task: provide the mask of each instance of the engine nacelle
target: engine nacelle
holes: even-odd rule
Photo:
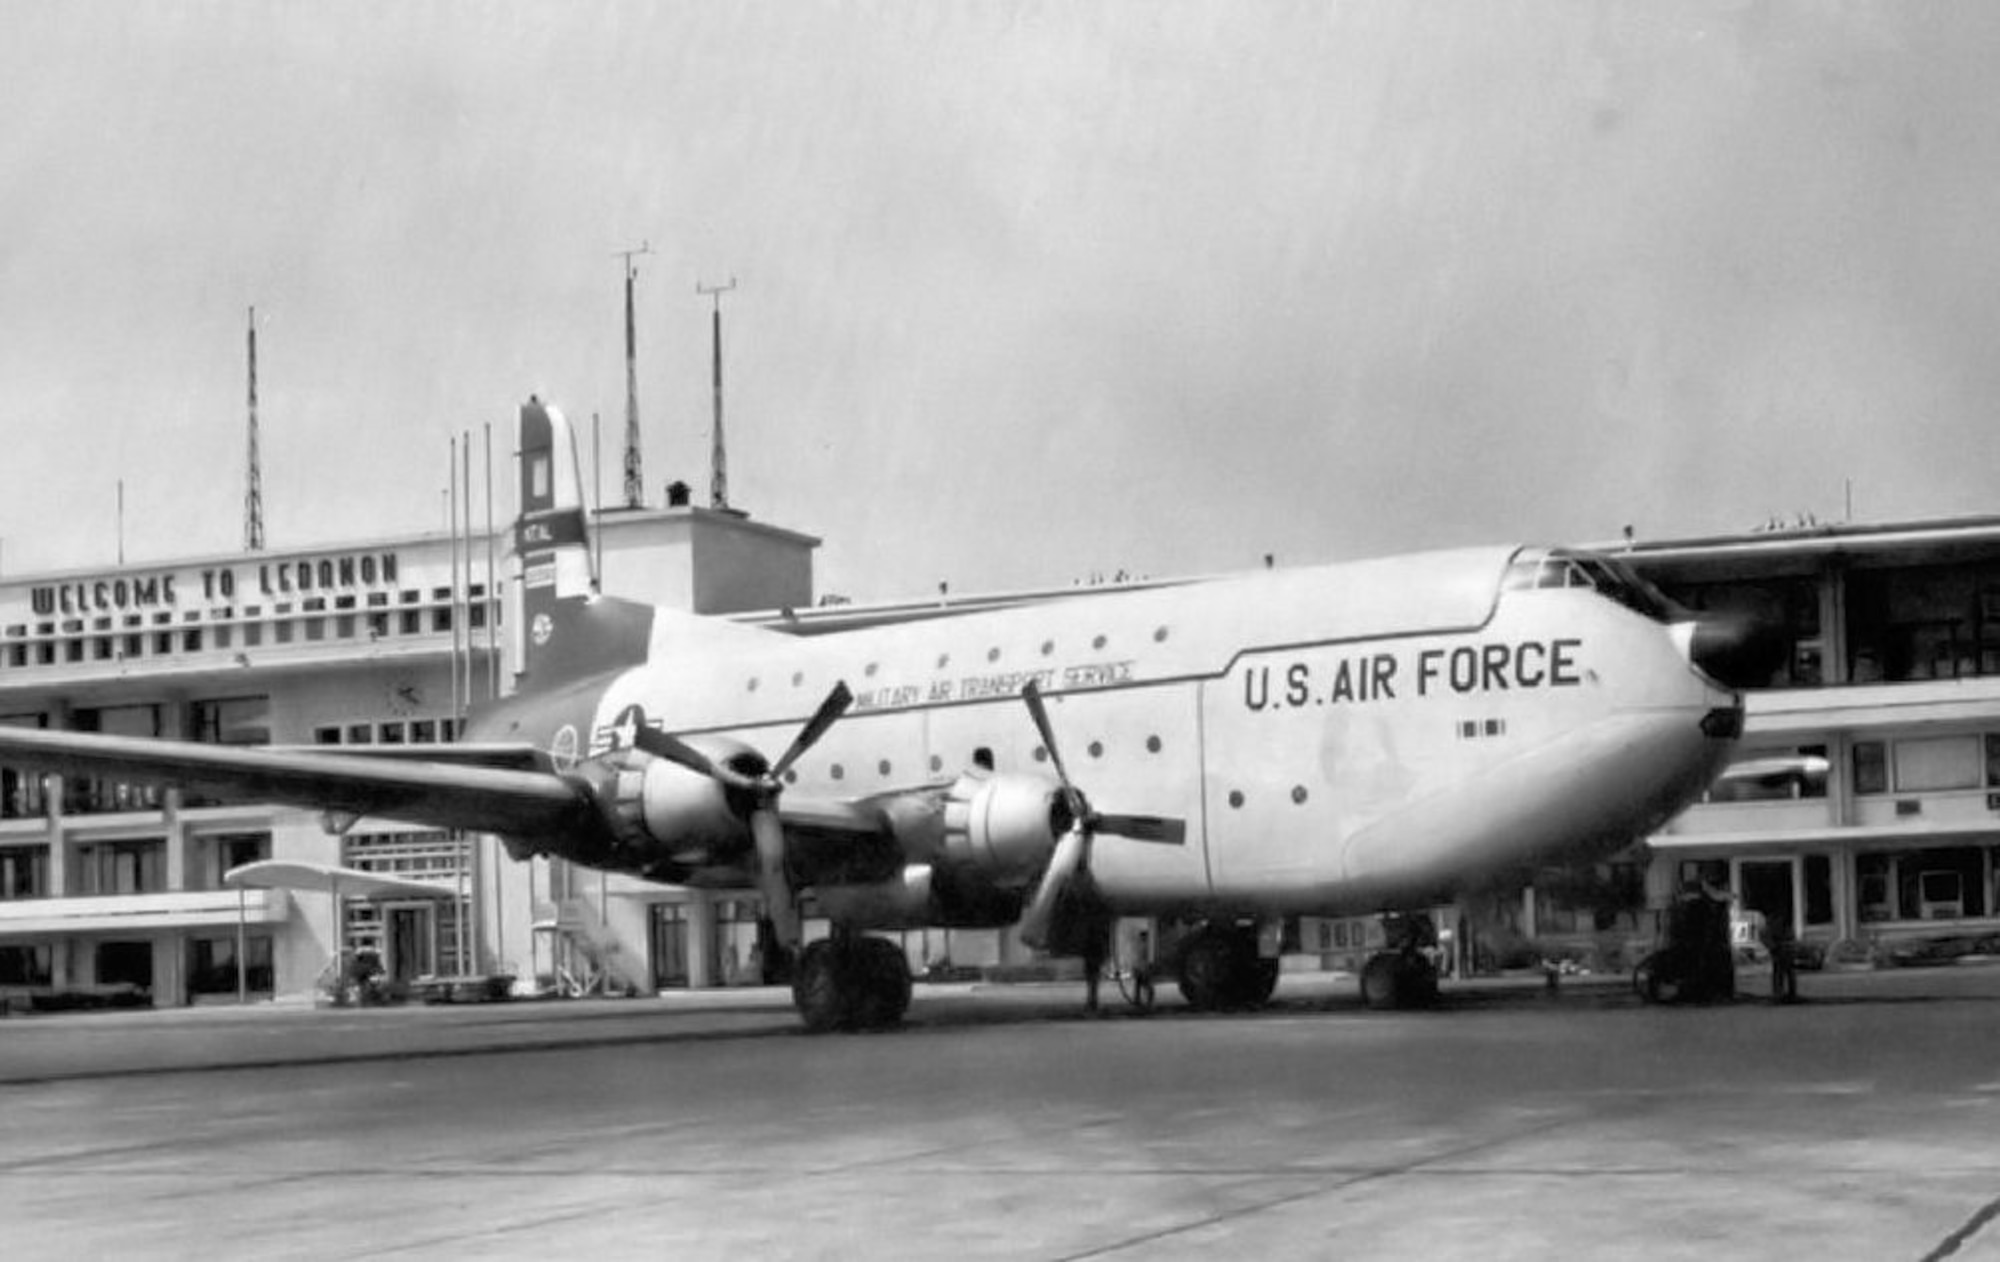
[[[1016,888],[1033,879],[1044,868],[1060,836],[1070,828],[1069,808],[1057,785],[1041,777],[1002,773],[983,777],[963,776],[950,787],[945,797],[942,847],[944,866],[957,873],[976,876],[996,888]]]
[[[627,750],[596,759],[579,769],[589,778],[620,853],[611,864],[631,870],[667,872],[682,866],[701,865],[744,852],[752,844],[746,818],[752,804],[709,777],[665,759]],[[713,737],[696,737],[687,742],[711,758],[749,776],[761,774],[766,768],[761,756],[741,743]]]
[[[678,857],[700,853],[707,856],[738,851],[751,843],[744,813],[731,800],[732,794],[711,778],[663,759],[653,759],[644,769],[640,797],[642,822],[648,835]]]

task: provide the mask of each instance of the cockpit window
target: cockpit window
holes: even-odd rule
[[[1624,564],[1612,558],[1590,553],[1558,549],[1546,551],[1525,550],[1515,556],[1503,580],[1502,591],[1563,588],[1589,588],[1648,618],[1661,622],[1674,621],[1679,612],[1663,594]]]

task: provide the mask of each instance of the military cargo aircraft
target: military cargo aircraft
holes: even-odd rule
[[[1540,866],[1599,858],[1653,829],[1699,795],[1730,757],[1743,722],[1737,686],[1770,669],[1770,637],[1756,624],[1696,620],[1612,558],[1583,551],[1511,547],[1448,551],[1054,598],[1013,607],[808,636],[623,601],[595,590],[575,438],[559,411],[532,399],[520,412],[522,669],[515,694],[472,712],[461,745],[439,748],[252,749],[0,727],[0,761],[22,767],[188,786],[216,798],[316,807],[335,820],[378,817],[498,834],[516,859],[543,854],[664,883],[758,890],[804,1022],[814,1030],[895,1025],[908,1007],[911,980],[900,948],[869,929],[1016,926],[1029,943],[1075,952],[1121,915],[1165,917],[1182,926],[1178,984],[1194,1007],[1256,1007],[1272,995],[1284,917],[1412,912]],[[1372,1004],[1416,1003],[1435,993],[1436,970],[1412,938],[1368,961],[1360,987]],[[827,919],[829,935],[799,948],[803,905]]]

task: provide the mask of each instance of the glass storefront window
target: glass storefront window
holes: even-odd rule
[[[1864,922],[1946,920],[1982,917],[1987,914],[1988,853],[1985,847],[1961,846],[1904,851],[1863,853],[1856,856],[1859,918]]]
[[[187,972],[189,993],[194,995],[233,994],[238,991],[237,938],[231,934],[226,936],[201,937],[189,939]],[[274,988],[273,952],[272,937],[267,934],[252,934],[245,938],[243,981],[248,991],[270,994]]]

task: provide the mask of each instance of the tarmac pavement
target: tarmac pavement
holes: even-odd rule
[[[1222,1251],[1270,1256],[1967,1258],[2000,1256],[2000,1117],[2000,968],[1944,968],[1875,974],[1805,974],[1806,1004],[1663,1009],[1639,1005],[1623,978],[1568,978],[1553,996],[1535,978],[1454,985],[1438,1013],[1365,1013],[1345,977],[1288,975],[1272,1010],[1241,1016],[1163,1011],[1082,1019],[1079,986],[919,987],[909,1030],[876,1036],[806,1036],[780,990],[707,992],[641,1000],[357,1010],[272,1006],[13,1018],[0,1024],[0,1195],[8,1257],[523,1257],[1211,1257]]]

